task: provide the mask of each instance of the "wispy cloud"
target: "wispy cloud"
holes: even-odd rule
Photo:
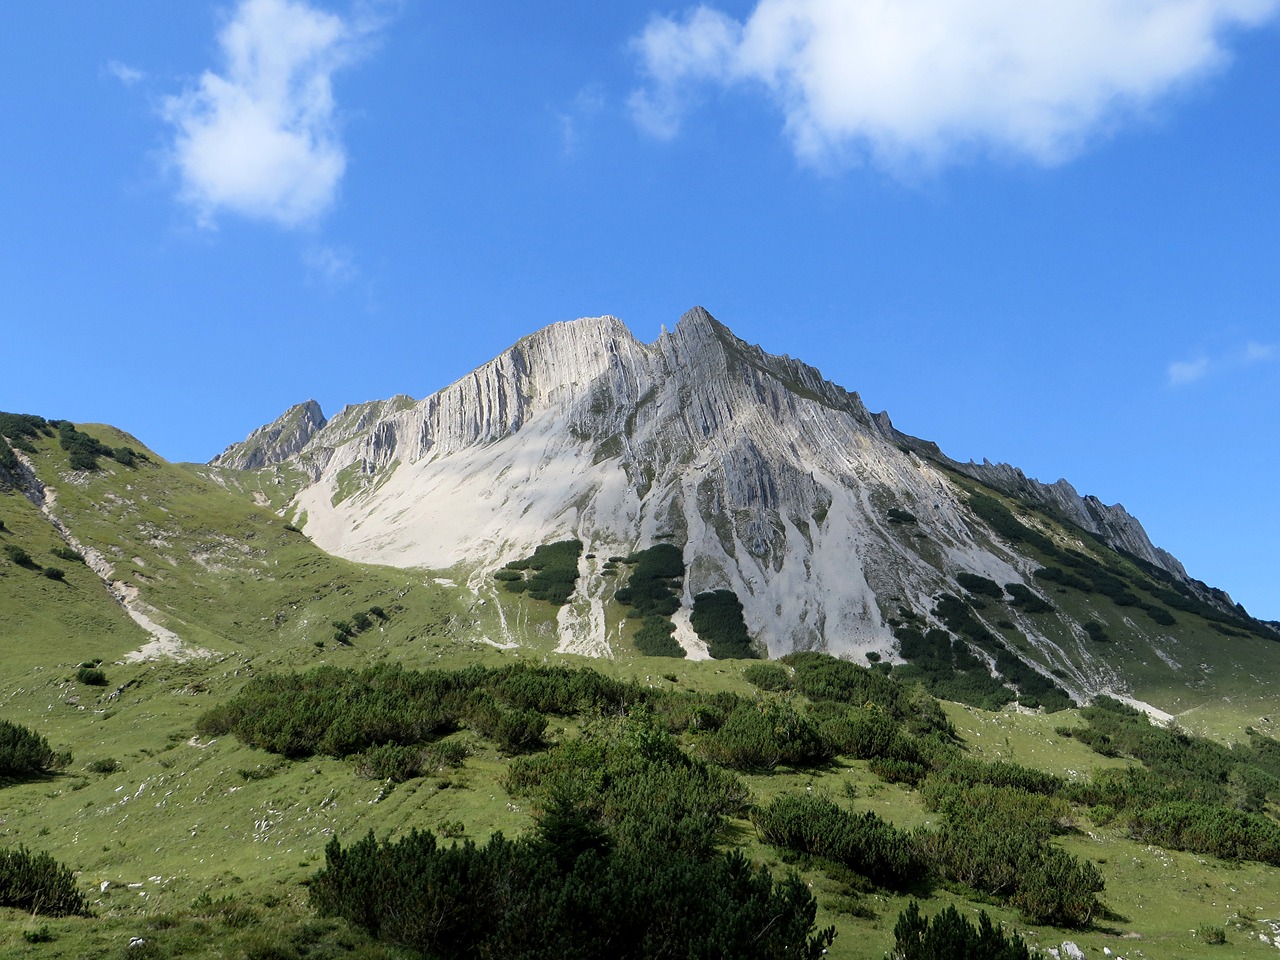
[[[113,76],[126,87],[133,87],[144,79],[147,75],[141,70],[116,60],[110,60],[106,65],[106,71]]]
[[[701,88],[711,85],[764,89],[781,110],[797,156],[813,164],[870,161],[892,169],[947,163],[974,150],[1019,155],[1047,165],[1068,159],[1117,119],[1149,107],[1170,91],[1225,65],[1228,34],[1275,17],[1280,0],[900,0],[759,0],[743,22],[704,4],[678,18],[656,16],[634,41],[647,81],[630,99],[635,121],[657,137],[673,137]]]
[[[566,156],[572,156],[577,153],[582,137],[582,127],[600,114],[605,106],[605,97],[603,92],[597,85],[589,85],[580,90],[569,105],[556,114],[560,127],[563,149]]]
[[[224,211],[293,227],[315,220],[331,207],[346,167],[346,153],[339,134],[331,80],[335,72],[358,56],[370,25],[365,21],[349,21],[299,0],[241,0],[218,36],[223,62],[220,72],[205,71],[195,86],[164,101],[163,114],[174,130],[169,154],[181,180],[180,197],[194,208],[201,225],[212,226],[219,213]]]
[[[1193,359],[1173,361],[1168,364],[1166,370],[1167,382],[1170,387],[1183,387],[1211,377],[1274,360],[1278,357],[1276,345],[1250,341],[1238,349],[1213,355],[1202,354]]]
[[[311,276],[325,285],[332,288],[344,286],[356,278],[359,271],[350,252],[325,245],[308,248],[303,254],[303,263]]]

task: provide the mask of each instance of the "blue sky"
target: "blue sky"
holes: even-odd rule
[[[424,397],[548,322],[610,312],[647,341],[692,305],[702,304],[744,339],[803,359],[955,458],[1004,461],[1127,507],[1195,576],[1226,589],[1258,616],[1280,619],[1277,482],[1280,390],[1280,0],[722,0],[699,8],[642,3],[324,0],[65,0],[0,4],[0,311],[7,336],[0,409],[121,426],[169,459],[204,461],[297,401],[315,397],[330,415],[344,404],[401,393]]]

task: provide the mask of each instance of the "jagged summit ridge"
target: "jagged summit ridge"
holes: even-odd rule
[[[929,444],[898,432],[884,413],[871,415],[857,395],[823,378],[814,367],[743,342],[700,307],[650,343],[642,343],[614,316],[555,323],[524,338],[493,360],[420,402],[404,397],[349,408],[313,431],[301,446],[255,444],[266,463],[286,463],[310,477],[292,505],[319,546],[352,559],[397,565],[465,569],[477,594],[492,588],[488,572],[548,541],[573,536],[602,558],[664,539],[684,546],[686,603],[703,590],[730,588],[743,600],[748,624],[774,655],[813,647],[848,653],[895,646],[887,621],[900,606],[926,612],[962,570],[1005,583],[1029,583],[1033,563],[1002,543],[972,512],[949,471],[957,468],[989,485],[1037,483],[991,466],[955,465]],[[581,597],[560,613],[563,647],[601,653],[610,650],[602,609],[604,582],[584,560]],[[1067,486],[1037,485],[1069,517],[1085,517],[1103,537],[1124,535],[1126,549],[1147,559],[1161,557],[1127,512],[1084,501]],[[895,509],[917,518],[905,528],[889,519]],[[1082,676],[1072,679],[1080,690],[1106,680]],[[678,638],[691,641],[686,622]]]
[[[296,454],[326,425],[327,421],[319,404],[313,399],[290,408],[276,420],[255,430],[246,440],[231,445],[212,460],[211,464],[236,469],[247,470],[281,462]]]

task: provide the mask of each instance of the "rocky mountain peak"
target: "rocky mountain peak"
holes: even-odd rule
[[[298,453],[328,422],[316,400],[308,400],[290,408],[276,420],[255,430],[243,441],[233,444],[212,460],[210,464],[236,469],[247,470],[281,462]]]
[[[886,413],[871,415],[857,395],[825,379],[815,367],[741,341],[700,306],[648,344],[640,341],[614,316],[558,322],[523,338],[494,359],[423,400],[400,397],[345,408],[329,422],[305,404],[218,457],[217,464],[242,468],[285,461],[307,478],[291,506],[317,545],[361,562],[468,571],[477,595],[493,592],[492,569],[557,539],[581,538],[590,554],[605,558],[663,541],[681,545],[687,571],[677,637],[689,642],[687,608],[702,591],[728,589],[740,597],[748,627],[773,654],[814,647],[848,654],[895,649],[892,621],[904,610],[928,619],[941,595],[961,592],[960,574],[1039,590],[1033,575],[1040,565],[970,506],[974,489],[999,492],[1186,580],[1181,564],[1150,544],[1140,524],[1121,508],[1080,496],[1064,481],[1044,485],[1005,465],[955,463],[930,443],[897,432]],[[602,607],[612,582],[587,563],[578,599],[557,620],[563,649],[607,654],[610,644]],[[1025,616],[1017,622],[1034,644],[1054,644]],[[1064,682],[1083,690],[1099,679],[1070,675]]]

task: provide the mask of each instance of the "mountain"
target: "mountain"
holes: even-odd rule
[[[1264,905],[1280,899],[1273,811],[1280,798],[1274,679],[1280,672],[1280,635],[1183,571],[1126,512],[1002,465],[956,463],[798,361],[763,354],[698,310],[648,345],[609,317],[549,326],[431,398],[398,397],[346,408],[331,418],[308,402],[209,464],[173,464],[114,427],[0,413],[0,719],[48,739],[50,770],[0,778],[7,850],[53,856],[94,915],[65,918],[10,898],[0,905],[0,955],[401,958],[404,952],[315,909],[316,878],[333,853],[430,830],[444,854],[543,835],[548,808],[524,786],[542,770],[654,817],[662,829],[629,836],[713,839],[753,866],[798,870],[793,890],[813,890],[818,927],[835,926],[832,960],[877,960],[893,949],[894,917],[918,900],[931,915],[948,902],[1027,933],[1043,952],[1209,957],[1225,939],[1241,957],[1273,952],[1276,927]],[[944,875],[908,890],[880,888],[748,819],[781,801],[845,812],[802,837],[820,837],[852,815],[883,839],[878,817],[930,845],[963,809],[992,809],[975,861],[1063,890],[1063,878],[1105,877],[1103,922],[1067,932],[995,892],[971,901]],[[732,621],[740,597],[754,653],[824,645],[854,662],[804,654],[764,665],[710,629]],[[649,656],[639,644],[669,626],[687,658]],[[732,801],[723,821],[691,805],[679,830],[667,804]],[[1055,859],[1018,861],[1031,816],[1044,821],[1033,847]],[[1175,715],[1179,728],[1148,727],[1133,706]],[[473,896],[462,913],[492,927],[490,907]],[[1102,691],[1130,701],[1059,710]],[[714,763],[704,782],[672,777]],[[631,901],[666,917],[663,899]]]
[[[729,590],[741,601],[748,632],[770,656],[812,648],[872,661],[902,661],[904,630],[945,629],[965,637],[989,667],[1015,648],[1019,661],[1078,700],[1143,684],[1096,640],[1120,635],[1148,652],[1135,653],[1162,684],[1185,684],[1174,623],[1275,640],[1275,633],[1237,608],[1226,594],[1193,581],[1176,559],[1151,543],[1140,523],[1122,508],[1079,495],[1065,480],[1045,485],[1006,465],[957,463],[930,443],[896,431],[886,413],[871,414],[857,395],[828,381],[813,367],[742,342],[702,308],[692,309],[651,344],[640,342],[613,316],[556,323],[527,337],[459,381],[417,402],[405,397],[348,407],[325,423],[313,404],[295,408],[216,458],[214,466],[252,467],[288,492],[290,515],[323,550],[355,561],[451,572],[479,598],[503,607],[494,572],[554,541],[575,537],[585,544],[574,595],[555,618],[560,651],[616,655],[627,640],[609,613],[615,589],[611,560],[661,541],[679,546],[685,566],[675,636],[690,657],[707,655],[689,619],[697,595]],[[989,610],[975,605],[965,634],[959,613],[939,614],[939,600],[993,592]],[[504,616],[488,640],[519,642]]]

